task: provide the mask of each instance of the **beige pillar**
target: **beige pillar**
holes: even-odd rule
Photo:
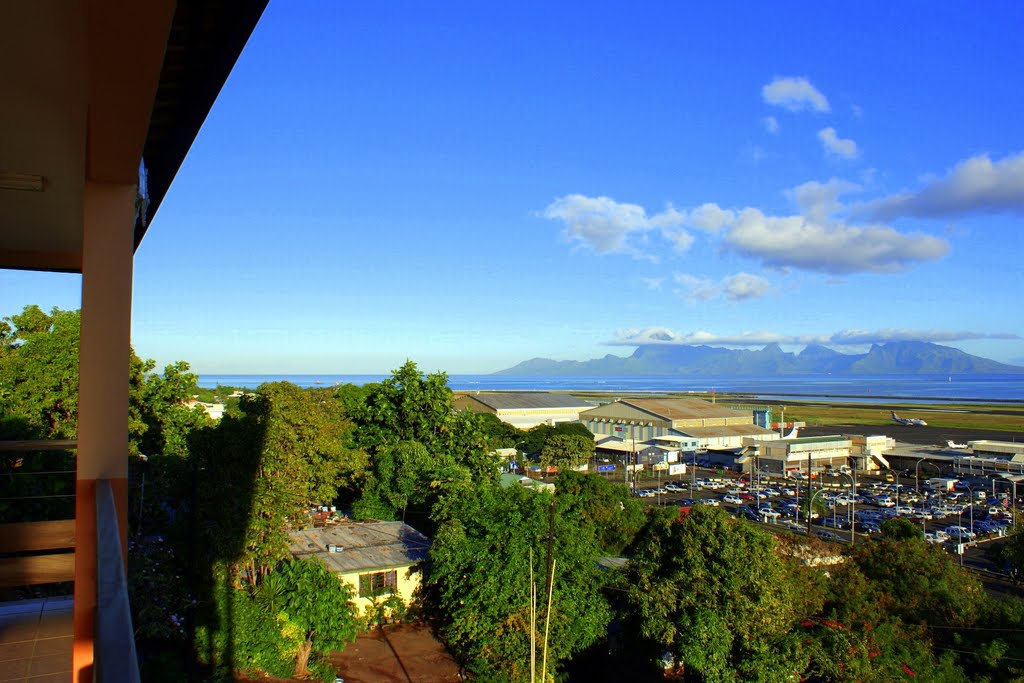
[[[126,548],[126,492],[128,441],[128,397],[135,185],[86,182],[84,190],[83,217],[81,333],[79,355],[80,368],[76,503],[76,559],[74,597],[73,677],[76,682],[91,680],[97,579],[95,484],[96,479],[110,479],[113,486],[122,539],[122,548]]]
[[[80,358],[78,479],[123,478],[127,473],[128,398],[130,334],[132,289],[135,186],[87,182],[84,195],[84,213]]]

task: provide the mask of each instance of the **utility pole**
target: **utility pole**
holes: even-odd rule
[[[550,592],[552,584],[554,560],[553,549],[554,538],[555,506],[555,499],[553,495],[549,508],[549,523],[547,557],[546,580],[545,588],[546,592]]]

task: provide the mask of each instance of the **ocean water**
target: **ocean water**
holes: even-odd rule
[[[846,376],[821,375],[717,377],[651,376],[589,377],[482,375],[450,375],[448,384],[455,391],[487,390],[492,391],[576,391],[618,393],[718,392],[727,393],[746,393],[763,400],[783,400],[787,398],[819,399],[824,398],[841,402],[869,402],[881,399],[912,399],[923,403],[962,402],[1024,402],[1024,375],[880,375]],[[220,385],[253,388],[267,382],[288,381],[303,387],[328,386],[350,383],[360,385],[381,381],[389,375],[340,375],[336,374],[272,375],[199,375],[199,385],[208,389]]]

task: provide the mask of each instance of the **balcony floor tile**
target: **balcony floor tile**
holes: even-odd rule
[[[71,671],[73,634],[71,600],[63,598],[33,601],[22,601],[0,605],[0,682],[5,683],[15,681],[37,683],[69,679]]]

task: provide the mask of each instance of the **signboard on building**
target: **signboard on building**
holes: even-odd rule
[[[679,475],[686,474],[686,464],[671,464],[668,469],[670,475]]]
[[[662,462],[664,463],[655,463],[652,467],[652,471],[665,471],[669,469],[669,464]]]
[[[597,466],[597,472],[613,472],[617,467],[613,464],[602,464]]]
[[[637,464],[633,464],[627,465],[628,471],[635,472],[644,470],[645,464],[639,463]]]
[[[679,451],[668,451],[666,454],[666,460],[670,463],[674,463],[679,461]]]

